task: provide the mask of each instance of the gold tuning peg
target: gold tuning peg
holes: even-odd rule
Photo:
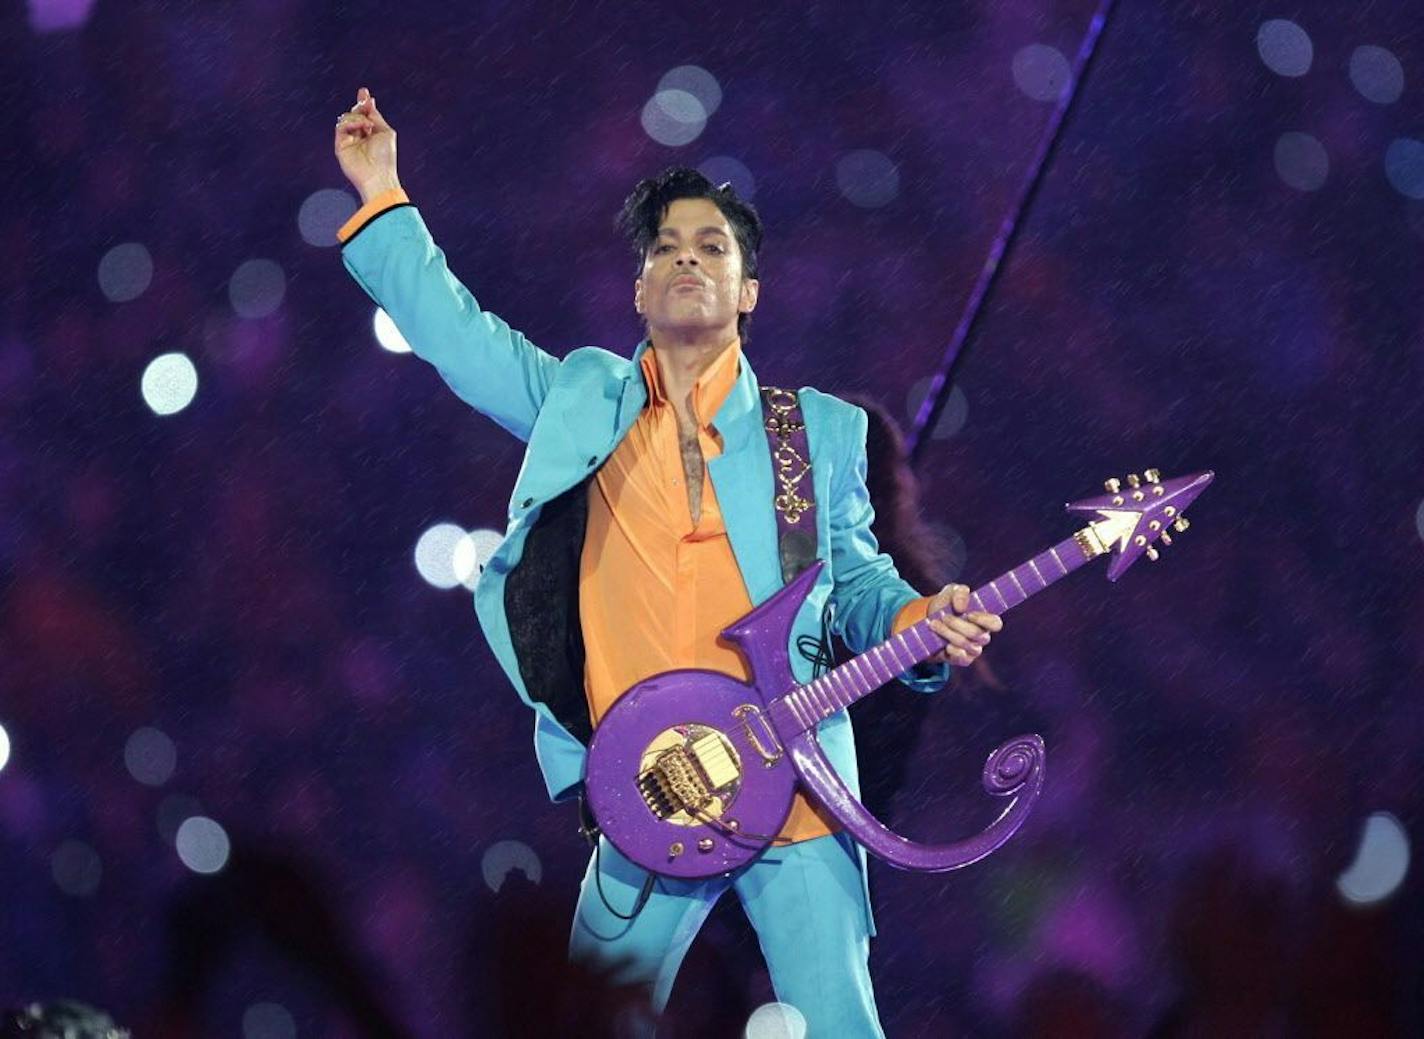
[[[1117,494],[1121,488],[1121,484],[1119,480],[1115,478],[1106,479],[1104,486],[1108,493],[1113,494]]]
[[[1129,486],[1134,489],[1139,488],[1141,484],[1141,480],[1136,473],[1127,475],[1126,479]]]
[[[1159,557],[1158,551],[1152,547],[1148,547],[1145,552],[1146,557],[1151,561],[1156,561]]]
[[[1165,531],[1163,531],[1160,536],[1159,541],[1165,546],[1170,546],[1172,543],[1172,537]]]
[[[1150,468],[1145,470],[1143,475],[1145,480],[1150,484],[1155,484],[1160,483],[1160,472],[1154,468]]]
[[[1176,519],[1172,525],[1175,530],[1181,533],[1189,528],[1189,521],[1186,516],[1181,516]]]

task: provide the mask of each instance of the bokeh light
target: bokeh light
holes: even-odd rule
[[[1365,822],[1352,864],[1336,881],[1337,890],[1347,902],[1357,905],[1371,904],[1386,899],[1398,889],[1408,871],[1410,853],[1407,835],[1400,821],[1391,812],[1373,812]]]
[[[309,244],[320,247],[333,247],[339,244],[335,234],[340,228],[360,207],[355,197],[345,190],[327,188],[315,191],[304,200],[298,211],[298,228],[302,238]]]
[[[705,118],[710,118],[720,106],[722,99],[722,89],[717,79],[704,68],[694,65],[683,65],[670,70],[659,81],[656,93],[675,90],[684,92],[693,96],[701,105]]]
[[[671,147],[686,145],[699,137],[706,126],[707,112],[696,96],[684,90],[659,90],[645,105],[641,115],[641,123],[649,137],[661,144]]]
[[[715,185],[719,186],[729,182],[738,196],[745,200],[750,200],[754,197],[756,188],[755,181],[749,169],[738,159],[728,156],[719,155],[708,158],[698,165],[697,169]]]
[[[194,398],[198,383],[197,372],[191,360],[184,353],[174,352],[157,356],[146,367],[141,378],[141,393],[145,402],[155,414],[162,416],[174,414],[184,409]]]
[[[140,243],[123,243],[108,250],[100,260],[97,271],[97,278],[102,294],[112,302],[126,302],[137,298],[150,287],[154,271],[153,261],[148,248]]]
[[[1262,24],[1258,30],[1256,42],[1259,55],[1268,68],[1279,75],[1290,77],[1304,76],[1310,68],[1313,60],[1313,47],[1309,34],[1299,25],[1286,19],[1271,19]]]
[[[394,322],[383,308],[377,307],[373,317],[373,331],[379,345],[384,349],[393,353],[412,353],[411,347],[399,331]]]
[[[1066,57],[1056,48],[1040,44],[1030,44],[1016,52],[1012,61],[1012,75],[1017,88],[1030,98],[1041,101],[1057,101],[1071,80],[1071,67]]]
[[[244,318],[258,318],[268,316],[280,306],[285,295],[285,275],[280,265],[273,261],[265,259],[254,259],[242,263],[234,272],[229,282],[229,299],[235,313]]]
[[[295,1039],[297,1032],[296,1024],[291,1014],[280,1004],[269,1002],[260,1002],[251,1005],[244,1012],[242,1022],[242,1031],[243,1039]]]
[[[414,553],[415,566],[422,578],[435,587],[443,589],[453,588],[462,583],[455,569],[455,554],[457,547],[466,534],[464,528],[452,523],[439,523],[426,530],[418,539]]]
[[[1282,134],[1276,144],[1274,152],[1274,163],[1278,174],[1287,185],[1301,191],[1313,191],[1322,187],[1328,177],[1329,159],[1321,142],[1310,134],[1292,131]]]
[[[484,881],[492,892],[498,893],[510,873],[515,870],[522,872],[529,882],[536,885],[542,881],[542,865],[537,855],[528,845],[516,840],[503,840],[491,845],[482,856],[481,868]]]
[[[503,540],[503,534],[492,529],[480,528],[471,531],[457,541],[452,553],[452,568],[457,580],[470,590],[475,588],[486,565]]]
[[[0,771],[3,771],[10,759],[11,747],[9,736],[3,725],[0,725]],[[1422,510],[1420,515],[1424,515],[1424,510]]]
[[[90,897],[98,890],[103,873],[102,862],[97,852],[89,845],[81,841],[72,839],[62,842],[51,856],[51,872],[56,885],[66,894],[77,897]]]
[[[76,29],[84,25],[90,16],[95,0],[28,0],[30,26],[37,33],[52,32]]]
[[[750,1015],[744,1033],[745,1039],[805,1039],[807,1032],[807,1022],[801,1011],[791,1004],[779,1002],[772,1002],[759,1007]]]
[[[227,834],[220,824],[208,817],[199,815],[185,819],[178,828],[174,844],[180,859],[191,871],[202,874],[213,874],[219,872],[227,863],[230,852],[230,842]]]
[[[1404,90],[1404,73],[1402,65],[1396,56],[1386,48],[1370,45],[1356,47],[1349,61],[1349,76],[1357,91],[1368,100],[1380,104],[1390,104],[1398,100]]]
[[[134,731],[125,743],[124,758],[126,767],[133,778],[147,786],[161,786],[171,778],[176,766],[176,748],[172,740],[160,730],[148,726]]]
[[[1386,152],[1385,161],[1386,175],[1393,187],[1400,193],[1411,199],[1424,199],[1424,142],[1411,138],[1401,137],[1393,141]]]
[[[841,193],[854,204],[863,208],[878,208],[892,201],[899,192],[899,172],[895,164],[889,157],[878,151],[865,149],[848,153],[836,163],[836,180]]]
[[[967,397],[957,383],[950,387],[948,397],[932,432],[932,439],[947,439],[962,431],[967,421]],[[906,398],[906,431],[910,429],[927,394],[933,377],[927,375],[911,385]]]

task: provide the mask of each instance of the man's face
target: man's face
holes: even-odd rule
[[[750,312],[756,305],[758,282],[744,279],[740,251],[728,221],[714,202],[706,198],[679,199],[670,204],[660,224],[659,233],[646,254],[641,276],[635,281],[635,308],[645,317],[650,330],[691,331],[729,328],[734,336],[739,313]]]

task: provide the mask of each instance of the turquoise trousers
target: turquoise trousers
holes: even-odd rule
[[[757,934],[777,1000],[795,1007],[806,1018],[808,1039],[883,1039],[868,970],[869,936],[856,857],[852,842],[842,833],[772,848],[734,873],[693,882],[659,877],[641,911],[630,921],[618,918],[609,908],[627,916],[634,909],[648,873],[620,853],[602,836],[597,856],[591,857],[581,888],[570,940],[570,960],[610,970],[610,982],[647,986],[655,1014],[662,1014],[684,956],[717,899],[732,887]]]

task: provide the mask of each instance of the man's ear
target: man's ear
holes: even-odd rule
[[[739,313],[749,313],[753,311],[757,303],[759,290],[759,281],[752,279],[743,279],[741,287],[738,309]]]

